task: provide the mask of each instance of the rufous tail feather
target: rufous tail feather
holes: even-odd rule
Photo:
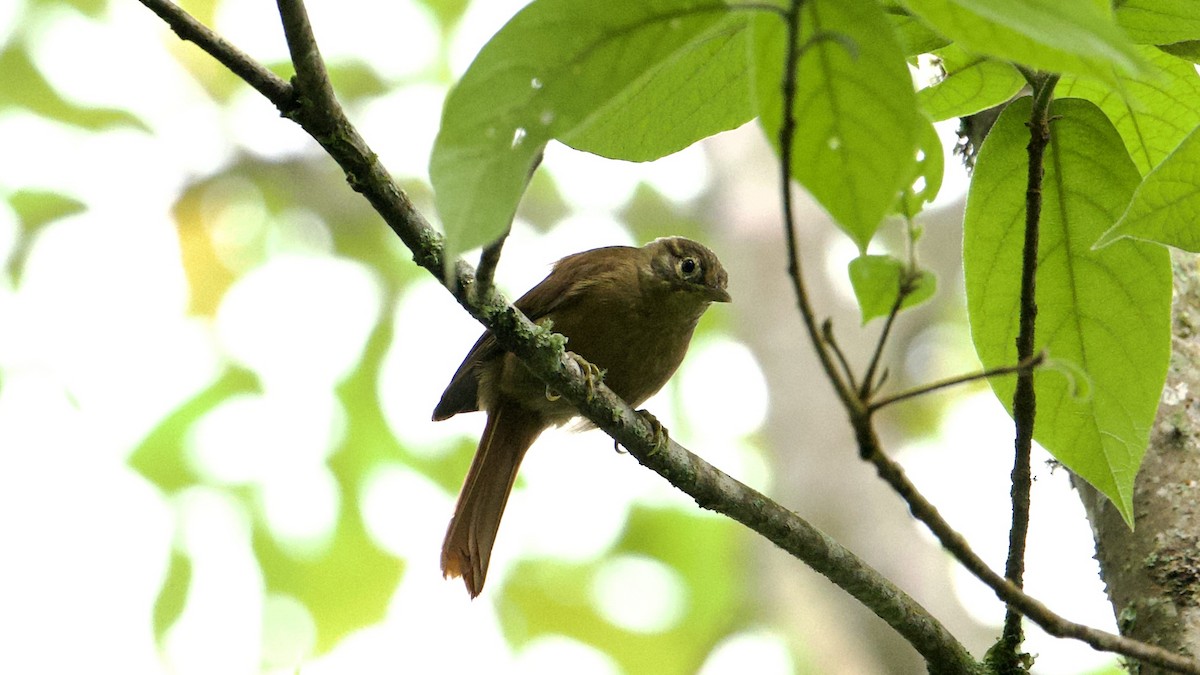
[[[473,599],[481,592],[486,576],[491,552],[505,507],[523,457],[545,426],[538,415],[511,401],[501,400],[488,414],[487,422],[461,491],[443,543],[441,565],[445,578],[462,577],[470,595]]]

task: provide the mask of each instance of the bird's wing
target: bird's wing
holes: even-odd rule
[[[556,311],[575,304],[584,295],[592,280],[604,275],[608,271],[603,257],[594,255],[600,248],[564,257],[556,263],[550,275],[519,298],[513,305],[535,323]],[[443,420],[461,412],[478,411],[478,366],[505,353],[490,332],[484,332],[466,356],[449,383],[433,413],[433,420]]]

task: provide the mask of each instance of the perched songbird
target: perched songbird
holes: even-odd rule
[[[682,236],[658,239],[640,248],[621,246],[605,247],[570,255],[558,261],[548,276],[514,303],[532,321],[551,320],[553,330],[568,337],[567,348],[603,372],[603,382],[633,407],[642,403],[665,384],[683,360],[698,320],[711,302],[728,302],[727,274],[712,250]],[[446,577],[462,576],[471,597],[477,596],[483,587],[492,548],[506,503],[525,452],[546,428],[564,423],[579,414],[570,403],[557,397],[515,357],[505,352],[487,331],[477,341],[455,373],[433,413],[433,420],[444,420],[460,412],[487,411],[487,422],[462,489],[442,547],[442,570]]]

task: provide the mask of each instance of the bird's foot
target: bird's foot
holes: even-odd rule
[[[647,410],[640,409],[635,412],[652,428],[654,436],[654,446],[648,455],[652,456],[666,448],[669,442],[669,437],[668,430],[657,419],[654,415]]]
[[[594,399],[597,385],[602,382],[605,374],[604,370],[588,361],[579,355],[573,352],[567,353],[575,360],[584,376],[587,390],[586,400],[589,402]]]

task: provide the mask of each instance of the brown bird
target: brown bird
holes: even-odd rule
[[[698,320],[711,302],[728,302],[727,273],[711,249],[685,238],[668,236],[641,247],[611,246],[577,253],[559,260],[545,279],[516,301],[515,306],[534,322],[549,318],[553,329],[567,337],[570,350],[601,370],[604,383],[634,407],[660,390],[681,363]],[[515,357],[503,351],[489,332],[483,333],[455,373],[433,413],[433,420],[443,420],[461,412],[486,410],[487,421],[448,528],[442,551],[442,571],[447,578],[461,576],[472,598],[481,592],[501,517],[525,452],[547,427],[563,424],[579,414],[571,404],[558,398]]]

